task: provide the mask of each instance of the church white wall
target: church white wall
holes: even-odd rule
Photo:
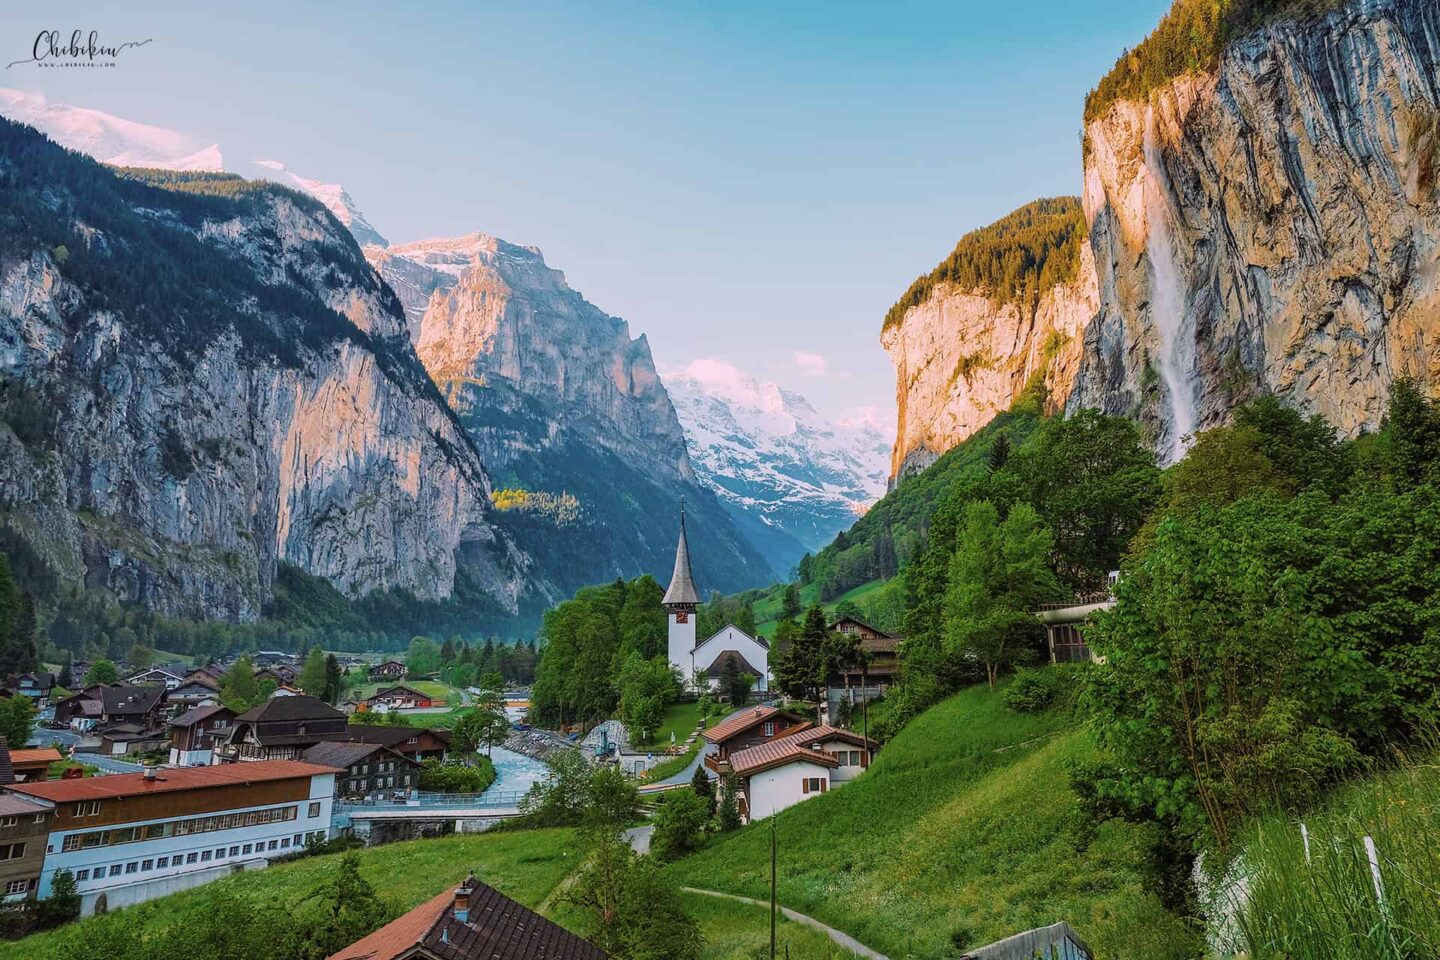
[[[757,679],[756,690],[767,691],[770,673],[768,664],[769,648],[733,625],[727,626],[697,646],[693,651],[694,669],[707,670],[725,650],[735,650],[764,674]]]
[[[683,678],[688,682],[695,670],[695,662],[693,654],[696,644],[696,626],[697,612],[692,612],[670,610],[667,615],[668,627],[668,657],[671,665],[679,670]]]

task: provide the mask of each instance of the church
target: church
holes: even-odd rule
[[[730,663],[741,673],[748,673],[756,678],[754,689],[758,693],[768,690],[769,672],[769,643],[763,638],[754,638],[730,623],[703,642],[696,643],[696,613],[700,600],[693,578],[686,532],[684,510],[682,504],[679,537],[672,579],[662,601],[668,613],[668,652],[670,663],[679,670],[688,687],[697,671],[704,671],[712,690],[720,685]]]

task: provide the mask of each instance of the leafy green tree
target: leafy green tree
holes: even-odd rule
[[[154,659],[154,650],[144,644],[137,639],[129,647],[126,658],[132,670],[138,671],[147,668]]]
[[[10,622],[7,639],[4,623],[0,623],[0,678],[35,670],[37,665],[37,647],[39,640],[36,608],[33,596],[27,592],[20,592],[14,602],[14,612]]]
[[[325,687],[323,697],[325,701],[333,705],[340,701],[344,687],[344,672],[341,668],[337,657],[333,654],[329,654],[325,660]]]
[[[36,904],[36,926],[40,929],[48,929],[60,926],[78,918],[81,910],[81,897],[78,891],[78,885],[72,872],[63,868],[56,871],[52,878],[50,895]]]
[[[619,711],[636,743],[648,741],[652,732],[659,728],[663,722],[666,704],[674,700],[680,692],[679,684],[666,657],[660,657],[647,661],[635,652],[631,652],[620,668],[617,678],[620,695]]]
[[[1039,604],[1060,594],[1061,588],[1046,561],[1052,544],[1049,532],[1029,504],[1016,504],[1002,523],[995,505],[983,500],[968,507],[963,537],[951,560],[945,608],[948,653],[953,657],[969,657],[984,663],[989,684],[993,689],[998,671],[1015,660],[1038,633],[1038,625],[1032,613]]]
[[[323,699],[329,683],[325,654],[321,648],[317,646],[310,649],[301,669],[298,679],[299,687],[308,695]]]
[[[791,697],[812,702],[821,699],[828,675],[835,665],[834,644],[823,609],[817,604],[807,611],[803,627],[776,659],[773,671],[777,687]]]
[[[496,669],[492,669],[487,671],[480,679],[480,685],[483,690],[489,691],[500,692],[504,690],[505,683],[500,671]]]
[[[587,865],[561,895],[561,900],[575,907],[582,916],[585,937],[615,960],[698,960],[704,941],[697,924],[687,915],[673,883],[669,882],[651,857],[637,858],[626,842],[611,836],[598,843]]]
[[[441,667],[441,648],[431,639],[421,636],[411,638],[407,652],[406,663],[407,675],[412,678],[422,678],[438,673]]]
[[[306,952],[317,957],[328,956],[390,921],[398,913],[393,907],[377,895],[372,885],[360,875],[359,855],[353,850],[344,854],[331,880],[304,901],[299,913],[304,922],[303,928],[309,948]],[[313,904],[314,909],[304,909]]]
[[[796,572],[798,581],[803,585],[808,585],[811,581],[813,576],[814,562],[814,557],[811,553],[807,552],[801,559],[798,564]]]
[[[707,806],[707,817],[713,815],[715,811],[715,793],[714,786],[707,773],[703,763],[696,765],[691,782],[691,787],[695,794],[703,799]]]
[[[221,682],[220,695],[222,702],[238,712],[242,712],[263,701],[260,686],[256,679],[253,662],[248,655],[241,655],[225,674]]]
[[[782,607],[781,611],[783,619],[794,620],[799,616],[802,610],[802,604],[798,587],[793,583],[786,585],[782,594]]]
[[[589,798],[590,766],[577,749],[555,751],[545,759],[548,775],[546,779],[533,785],[521,801],[521,810],[534,826],[554,826],[577,825],[583,818]]]
[[[587,796],[583,821],[584,830],[592,837],[613,837],[640,816],[641,808],[639,794],[636,785],[615,766],[601,766],[591,774],[586,788]]]
[[[13,750],[24,747],[34,730],[37,714],[36,706],[31,698],[24,696],[14,696],[0,699],[0,735]]]
[[[493,747],[503,745],[510,734],[511,726],[506,714],[503,700],[491,693],[481,697],[474,708],[462,716],[452,731],[452,745],[456,750],[467,753],[473,753],[484,747],[488,755]]]
[[[655,827],[651,840],[651,853],[660,860],[673,860],[702,847],[705,837],[705,827],[711,817],[710,802],[693,791],[679,790],[667,794],[658,805],[654,817]]]
[[[737,829],[743,824],[738,803],[738,787],[733,774],[726,774],[722,779],[717,814],[717,825],[720,831],[729,832]]]
[[[83,686],[89,686],[95,684],[111,684],[119,682],[119,673],[114,663],[106,658],[94,661],[83,679]]]

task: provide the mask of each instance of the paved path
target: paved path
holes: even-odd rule
[[[656,788],[667,787],[690,783],[695,769],[702,761],[704,750],[703,744],[696,752],[694,757],[683,770],[656,782],[646,784],[640,788],[642,793],[648,788],[652,790]]]
[[[886,956],[865,946],[847,934],[828,926],[813,918],[782,906],[779,911],[788,919],[805,925],[824,933],[833,941],[845,949],[867,960],[889,960]],[[770,907],[768,902],[741,896],[683,886],[681,890],[685,892],[741,902],[766,908]]]
[[[93,765],[108,774],[115,774],[138,773],[143,771],[144,765],[101,754],[78,753],[73,758],[82,763]]]
[[[651,839],[654,829],[654,825],[645,825],[639,827],[629,828],[623,832],[624,839],[629,843],[636,854],[644,855],[649,853]]]

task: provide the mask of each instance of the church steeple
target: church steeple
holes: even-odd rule
[[[680,528],[673,573],[669,586],[663,598],[663,604],[670,608],[681,607],[694,608],[700,601],[693,579],[686,533],[684,503],[683,496],[681,500]]]

